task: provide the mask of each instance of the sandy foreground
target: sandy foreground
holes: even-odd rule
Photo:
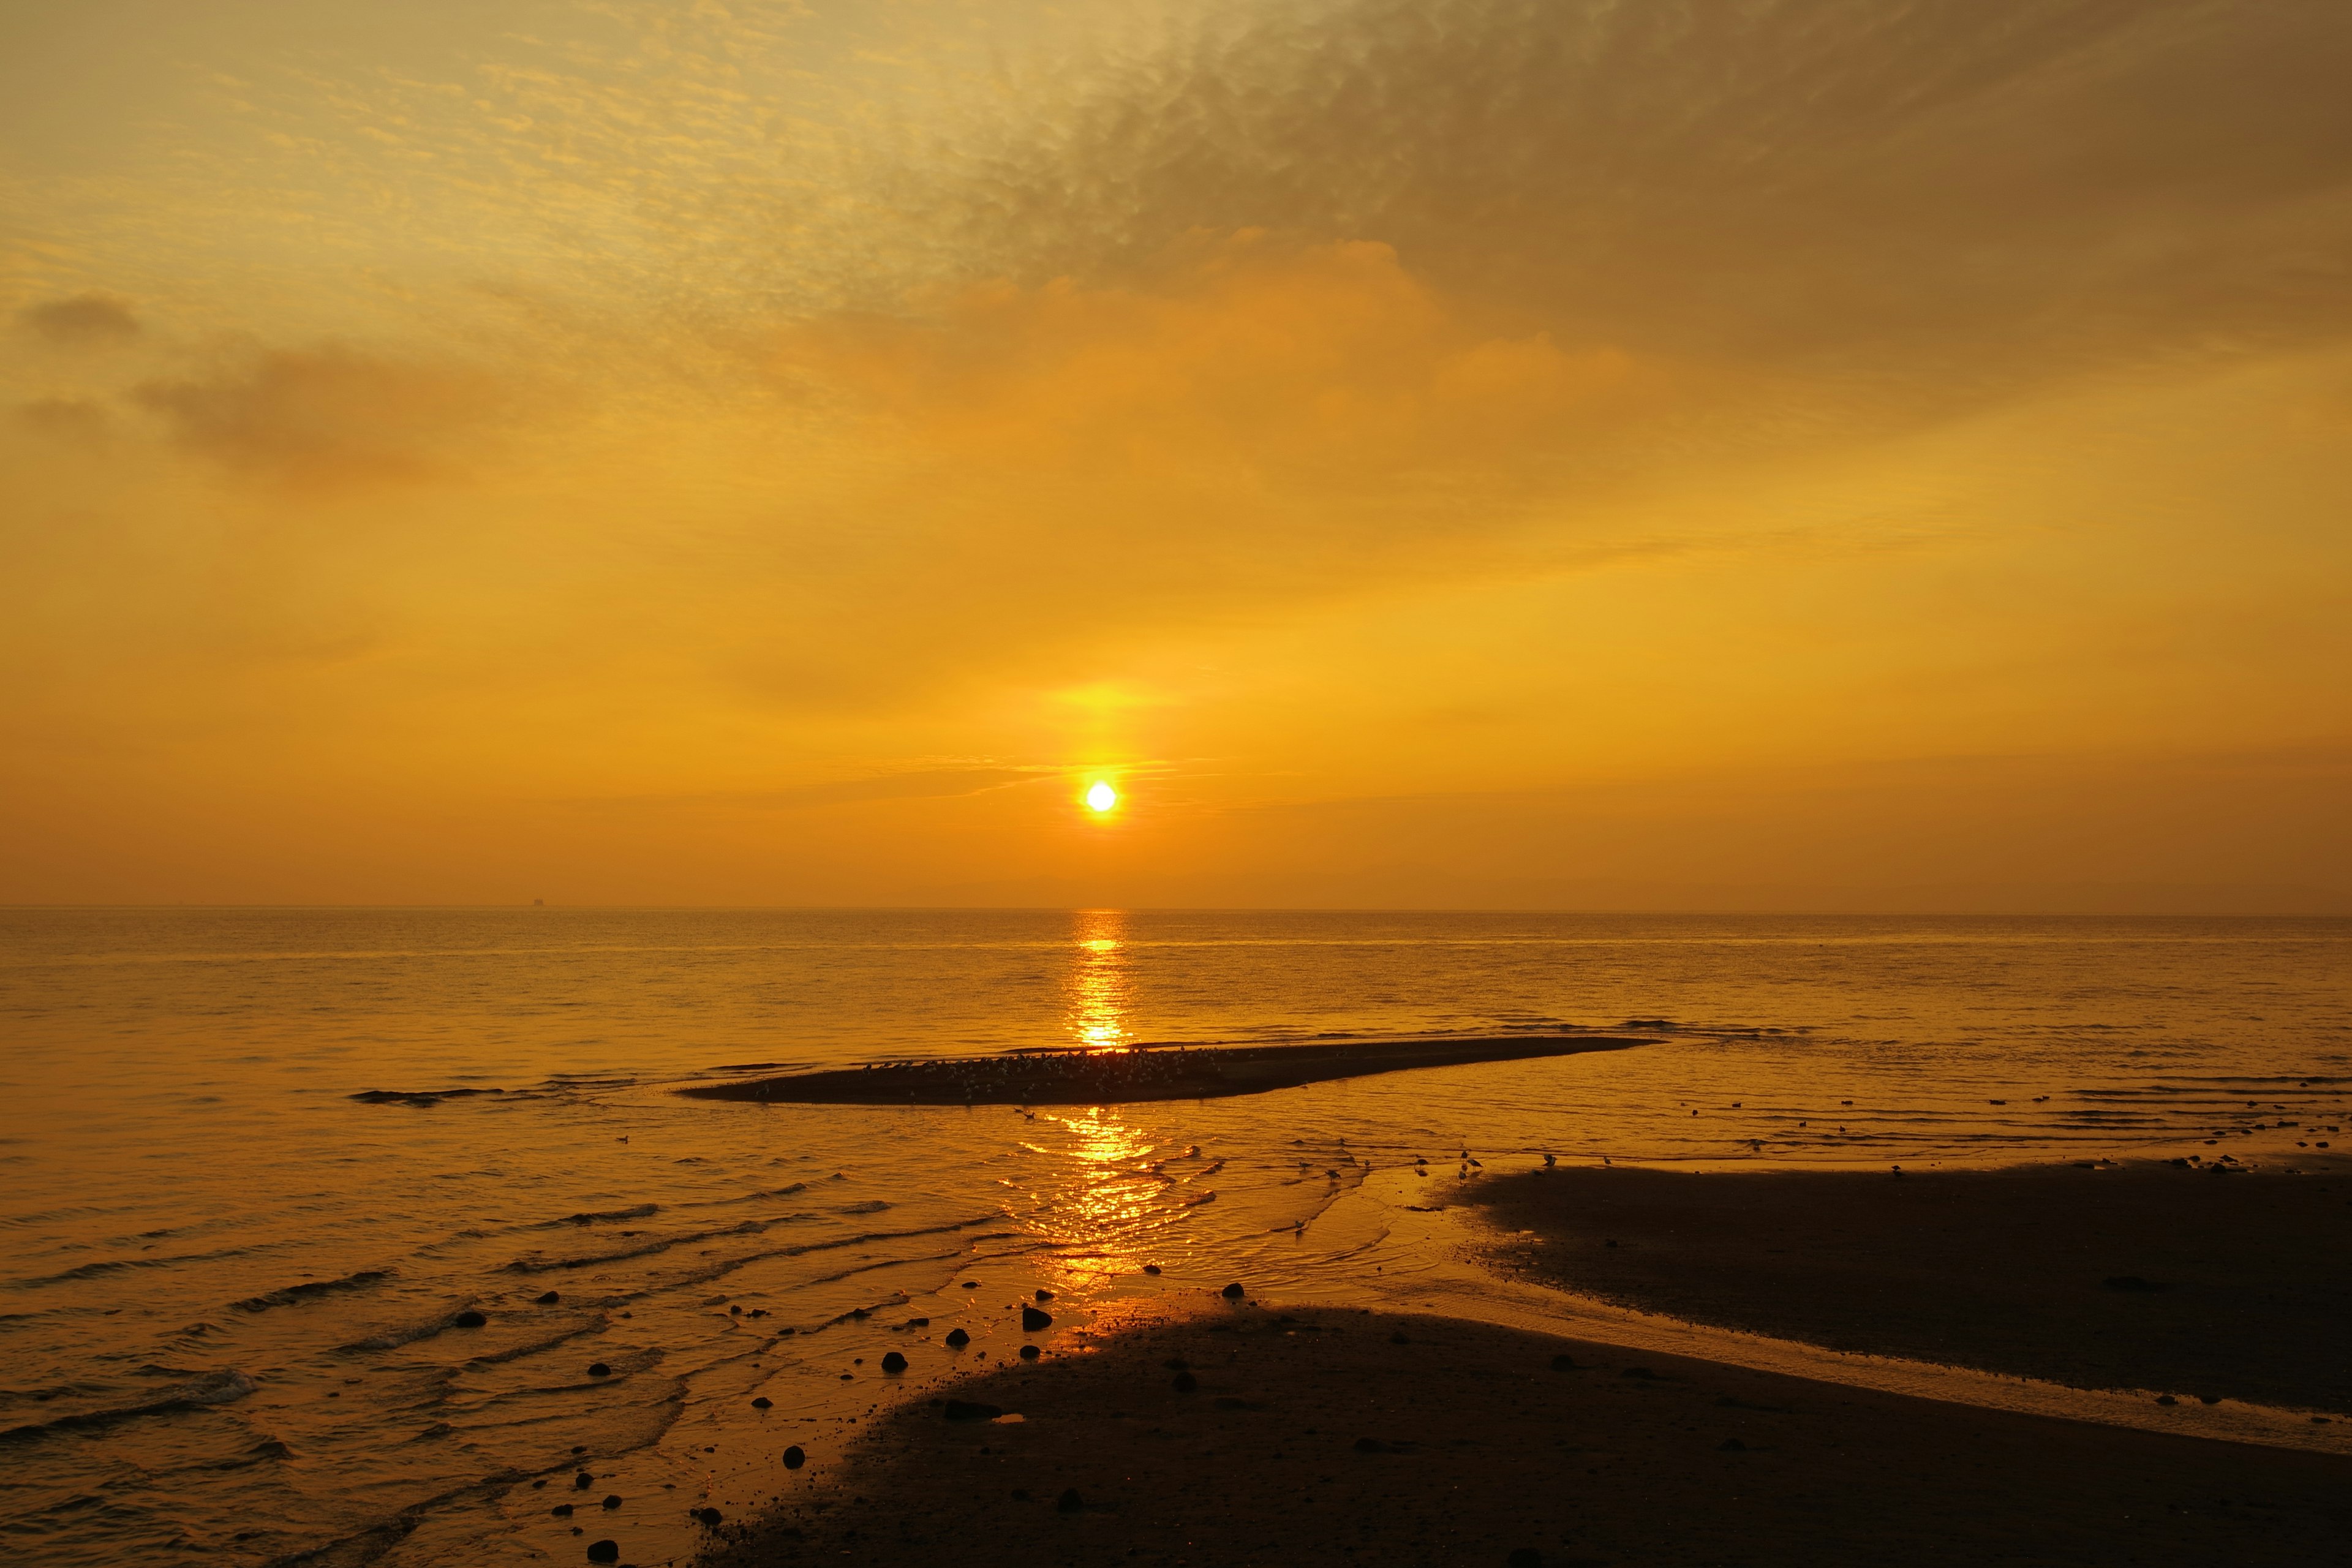
[[[786,1563],[1117,1564],[1810,1564],[1834,1563],[2314,1564],[2352,1554],[2352,1459],[1990,1412],[1446,1320],[1334,1309],[1278,1310],[1203,1295],[1194,1303],[1106,1314],[1087,1334],[1057,1334],[1046,1357],[963,1382],[880,1420],[828,1481],[782,1497],[771,1514],[720,1524],[708,1568]],[[950,1419],[947,1398],[999,1406],[1006,1419]]]
[[[1990,1410],[1446,1319],[1234,1301],[1205,1293],[1108,1309],[1084,1331],[1044,1335],[1045,1357],[957,1383],[883,1415],[822,1479],[800,1486],[780,1472],[773,1507],[719,1524],[708,1568],[795,1563],[1633,1565],[1831,1563],[2301,1564],[2352,1561],[2352,1458]],[[2163,1163],[1981,1172],[1690,1173],[1562,1168],[1464,1182],[1433,1197],[1478,1211],[1498,1270],[1702,1324],[2176,1400],[2240,1399],[2288,1407],[2326,1424],[2352,1410],[2352,1172],[2308,1158],[2302,1173],[2205,1173]],[[954,1410],[950,1399],[996,1407],[1002,1420]]]

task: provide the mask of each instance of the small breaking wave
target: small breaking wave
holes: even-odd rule
[[[0,1430],[0,1442],[34,1440],[57,1432],[103,1427],[141,1416],[218,1405],[243,1398],[256,1391],[253,1380],[240,1370],[224,1369],[142,1402],[61,1415],[47,1421]]]
[[[329,1295],[364,1289],[378,1282],[396,1276],[396,1270],[383,1268],[359,1271],[339,1279],[320,1281],[306,1281],[240,1300],[232,1304],[238,1310],[249,1312],[261,1312],[276,1307],[290,1305]]]
[[[99,1278],[123,1271],[170,1267],[184,1263],[210,1261],[246,1256],[247,1248],[233,1248],[215,1252],[154,1258],[122,1258],[90,1262],[50,1275],[28,1277],[7,1282],[8,1289],[25,1289]]]
[[[736,1236],[757,1235],[782,1220],[765,1221],[747,1220],[730,1227],[685,1233],[650,1239],[635,1247],[553,1258],[533,1253],[503,1265],[506,1271],[529,1274],[572,1269],[627,1260],[657,1254],[683,1245]]]
[[[541,1227],[563,1225],[585,1226],[596,1223],[648,1217],[659,1212],[660,1205],[645,1203],[628,1207],[607,1211],[583,1211],[558,1219],[541,1222]]]
[[[373,1104],[404,1104],[420,1107],[429,1107],[449,1100],[480,1096],[503,1096],[509,1092],[502,1088],[464,1088],[439,1090],[410,1091],[374,1089],[358,1092],[346,1097],[352,1101]]]
[[[342,1354],[366,1353],[394,1349],[436,1336],[457,1325],[456,1320],[466,1309],[462,1303],[441,1311],[433,1317],[385,1331],[360,1341],[336,1347],[332,1353]]]

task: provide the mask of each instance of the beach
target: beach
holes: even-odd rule
[[[2057,1383],[2130,1391],[2027,1401],[2045,1415],[2094,1406],[2212,1434],[2345,1435],[2242,1398],[2336,1415],[2341,1357],[2327,1336],[2332,1150],[2345,1101],[2341,922],[581,910],[57,911],[0,915],[0,1009],[13,1043],[2,1310],[14,1373],[0,1381],[0,1549],[58,1568],[250,1568],[367,1561],[389,1568],[574,1563],[604,1538],[641,1565],[689,1563],[711,1535],[688,1510],[718,1508],[727,1529],[885,1455],[897,1401],[962,1396],[954,1380],[1018,1352],[1019,1304],[1053,1290],[1042,1377],[1127,1312],[1181,1311],[1235,1280],[1279,1312],[1341,1307],[1451,1316],[1641,1346],[1604,1354],[1663,1371],[1667,1352],[1796,1377],[1865,1376],[1830,1353],[1643,1318],[1592,1295],[1783,1334],[2000,1367],[1990,1331],[2028,1318],[2067,1327]],[[1077,1045],[1182,1039],[1260,1053],[1387,1041],[1545,1039],[1640,1037],[1638,1047],[1415,1067],[1254,1093],[1067,1106],[797,1104],[679,1095],[764,1075],[864,1075],[863,1063],[1048,1056]],[[2078,1315],[1996,1294],[1966,1343],[1864,1342],[1787,1308],[1811,1277],[1829,1306],[1921,1268],[2025,1270],[2000,1236],[2146,1190],[2145,1248],[2050,1263],[2091,1296]],[[1756,1220],[1831,1215],[1815,1251],[1774,1258],[1729,1215],[1679,1274],[1616,1278],[1593,1268],[1680,1258],[1627,1213],[1590,1241],[1577,1195],[1672,1180],[1622,1169],[1706,1169],[1697,1192],[1759,1194]],[[1963,1167],[2049,1167],[2052,1196],[1997,1210],[1924,1260],[1867,1237],[1896,1163],[1906,1201]],[[2097,1312],[2178,1321],[2199,1347],[2102,1371]],[[1874,1394],[1998,1399],[1989,1377],[1895,1363]],[[2258,1168],[2215,1177],[2142,1163],[2190,1154]],[[2201,1274],[2161,1249],[2178,1229],[2225,1266]],[[1560,1198],[1559,1213],[1479,1206],[1522,1191]],[[1413,1395],[1440,1415],[1461,1392],[1438,1380]],[[2131,1274],[2163,1289],[2109,1293],[2101,1280]],[[1703,1291],[1772,1319],[1701,1310]],[[2304,1464],[2272,1448],[2245,1466]]]
[[[1836,1349],[1983,1369],[2086,1388],[2139,1390],[2187,1399],[2231,1398],[2322,1413],[2352,1413],[2352,1359],[2344,1354],[2345,1324],[2352,1321],[2352,1172],[2342,1160],[2304,1153],[2292,1175],[2281,1163],[2233,1175],[2145,1160],[2115,1166],[2041,1163],[1991,1171],[1687,1173],[1657,1169],[1540,1169],[1464,1185],[1457,1197],[1482,1209],[1497,1234],[1494,1262],[1507,1272],[1654,1313]]]
[[[1092,1334],[1062,1336],[1035,1364],[1017,1364],[914,1398],[872,1427],[834,1477],[801,1489],[779,1468],[773,1511],[719,1521],[704,1568],[788,1563],[1161,1564],[1751,1564],[2033,1563],[2305,1564],[2339,1558],[2352,1527],[2352,1459],[1972,1409],[1440,1318],[1233,1303],[1203,1291],[1187,1301],[1101,1318]],[[1000,1419],[950,1419],[949,1398],[1001,1409]]]

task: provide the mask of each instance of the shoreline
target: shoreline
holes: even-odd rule
[[[952,1382],[880,1417],[823,1482],[798,1489],[782,1477],[769,1510],[717,1522],[703,1567],[950,1560],[980,1567],[1063,1563],[1509,1565],[1885,1563],[2297,1563],[2324,1560],[2344,1539],[2352,1459],[1991,1411],[1444,1318],[1349,1309],[1228,1302],[1204,1293],[1176,1302],[1102,1310],[1092,1328],[1041,1336],[1044,1357]]]
[[[1620,1050],[1656,1042],[1642,1037],[1533,1035],[1248,1047],[1141,1047],[1117,1050],[1033,1052],[985,1058],[940,1058],[688,1087],[674,1091],[686,1099],[781,1104],[970,1105],[1105,1105],[1232,1097],[1325,1081],[1423,1068]]]

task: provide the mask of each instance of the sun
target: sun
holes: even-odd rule
[[[1088,788],[1084,798],[1087,806],[1096,813],[1108,813],[1115,807],[1119,798],[1118,792],[1107,782],[1097,780]]]

